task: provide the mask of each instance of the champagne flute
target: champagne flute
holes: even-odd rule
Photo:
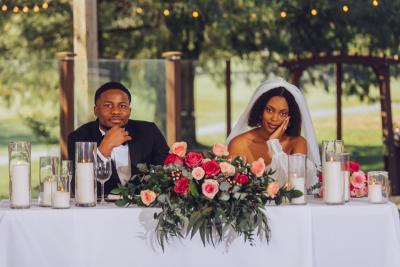
[[[103,161],[102,160],[98,160],[97,164],[96,179],[101,185],[101,200],[100,205],[102,205],[105,203],[104,194],[104,185],[110,178],[112,173],[112,169],[111,160],[107,160]]]

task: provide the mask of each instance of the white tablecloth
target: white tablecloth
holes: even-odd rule
[[[167,244],[164,254],[154,239],[154,226],[153,213],[157,210],[150,208],[119,208],[111,204],[102,207],[88,208],[73,208],[65,210],[55,210],[48,208],[33,207],[26,210],[12,210],[8,208],[8,201],[0,201],[0,266],[38,266],[42,267],[67,266],[175,266],[199,266],[203,267],[216,266],[298,266],[337,267],[342,266],[385,267],[400,266],[400,227],[398,210],[393,203],[371,205],[364,199],[357,199],[340,206],[328,206],[315,199],[309,199],[309,204],[300,206],[268,206],[265,211],[269,219],[273,237],[268,245],[265,241],[257,241],[256,246],[251,246],[240,237],[221,243],[215,247],[209,246],[204,247],[197,236],[193,239],[175,240]]]

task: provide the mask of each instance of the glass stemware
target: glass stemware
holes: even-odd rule
[[[101,200],[100,204],[104,204],[105,203],[104,194],[104,185],[110,178],[112,173],[112,169],[111,160],[101,161],[103,160],[98,160],[97,165],[97,173],[96,177],[97,181],[101,184]]]

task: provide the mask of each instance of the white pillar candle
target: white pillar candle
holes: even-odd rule
[[[323,191],[324,189],[323,196],[324,202],[328,203],[335,204],[343,203],[344,197],[344,181],[341,169],[341,162],[333,161],[326,161],[323,165],[323,176],[324,186]]]
[[[69,208],[70,206],[70,194],[69,192],[57,191],[53,193],[52,198],[52,207],[55,208]]]
[[[294,197],[291,201],[291,203],[296,204],[304,204],[305,202],[305,178],[303,177],[298,177],[296,178],[291,178],[290,181],[293,186],[293,188],[302,192],[303,194],[302,196],[295,198]]]
[[[350,171],[342,171],[342,173],[344,181],[344,187],[345,185],[344,192],[344,198],[346,202],[350,200],[350,186],[349,182],[350,176]]]
[[[57,190],[57,185],[56,181],[50,181],[48,180],[43,182],[43,190],[44,191],[40,192],[40,205],[45,206],[49,206],[49,208],[52,204],[52,192],[56,192]]]
[[[368,200],[373,203],[381,203],[383,202],[382,191],[382,185],[380,184],[371,184],[369,185],[368,186]]]
[[[11,193],[11,203],[12,207],[30,207],[30,180],[29,182],[30,167],[29,163],[22,162],[24,163],[16,163],[12,165],[11,170],[11,180],[12,184]]]
[[[87,163],[77,163],[76,170],[76,199],[77,203],[83,204],[87,204],[95,202],[94,185],[94,164],[91,162]]]

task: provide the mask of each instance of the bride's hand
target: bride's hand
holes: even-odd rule
[[[290,117],[287,117],[277,129],[273,132],[269,138],[269,140],[274,139],[279,139],[285,132],[288,126]]]

